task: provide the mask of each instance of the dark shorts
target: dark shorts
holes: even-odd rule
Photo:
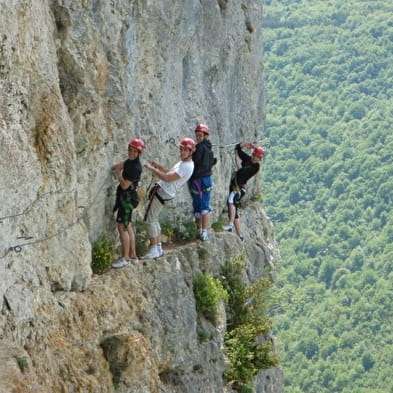
[[[136,208],[139,202],[139,199],[136,191],[131,192],[127,191],[119,194],[117,198],[116,204],[117,210],[116,222],[123,223],[127,228],[132,218],[132,212],[134,208]]]

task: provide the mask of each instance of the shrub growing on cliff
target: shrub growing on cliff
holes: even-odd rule
[[[272,343],[264,341],[263,337],[264,329],[251,323],[247,323],[241,325],[227,333],[225,337],[225,352],[229,362],[229,366],[225,372],[225,376],[239,386],[248,385],[260,369],[268,369],[279,364],[278,359],[273,351]]]
[[[190,241],[194,240],[197,236],[197,229],[194,221],[187,221],[181,216],[179,217],[174,217],[170,220],[162,223],[161,225],[162,229],[162,234],[166,236],[169,242],[177,242]]]
[[[243,279],[244,263],[241,257],[231,262],[226,262],[222,270],[221,281],[229,296],[227,308],[228,322],[228,330],[225,336],[225,352],[230,363],[224,375],[241,391],[248,390],[253,378],[261,369],[267,369],[280,364],[271,343],[263,337],[271,331],[272,325],[270,320],[267,316],[267,302],[269,290],[272,286],[270,280],[262,279],[248,286]]]
[[[196,301],[196,307],[197,311],[201,313],[208,319],[216,325],[218,314],[218,307],[221,300],[227,301],[228,295],[226,291],[219,280],[214,278],[210,275],[200,274],[196,274],[193,280],[193,288]]]
[[[216,232],[220,232],[222,231],[222,227],[226,224],[226,220],[223,215],[219,215],[221,216],[218,216],[217,221],[216,221],[211,224],[211,228]]]
[[[140,220],[136,220],[134,224],[135,242],[136,251],[138,255],[141,255],[146,253],[148,248],[149,240],[149,239],[145,223],[143,223],[145,222]]]
[[[103,274],[111,269],[112,262],[113,256],[113,250],[114,248],[113,243],[110,242],[108,238],[104,235],[98,240],[94,243],[92,251],[92,261],[91,266],[94,274]]]

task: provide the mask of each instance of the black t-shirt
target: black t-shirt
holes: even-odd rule
[[[246,184],[248,180],[258,172],[260,168],[260,163],[251,163],[251,156],[241,150],[239,143],[236,147],[236,150],[241,160],[241,167],[236,172],[236,179],[237,185],[242,186]]]
[[[138,183],[140,179],[142,171],[142,166],[139,157],[134,160],[127,159],[124,163],[123,167],[122,176],[123,178],[132,182],[133,183],[128,189],[123,191],[131,191],[135,190],[138,185]],[[118,191],[122,191],[122,189],[120,185],[118,187]]]

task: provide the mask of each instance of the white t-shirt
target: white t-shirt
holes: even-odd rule
[[[174,171],[181,177],[177,180],[170,182],[166,182],[161,180],[157,182],[163,190],[171,197],[174,198],[180,187],[186,183],[190,178],[193,172],[194,167],[194,163],[191,159],[191,161],[180,161],[175,164],[169,171]]]

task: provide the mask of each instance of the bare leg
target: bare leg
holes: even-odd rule
[[[242,235],[241,234],[240,218],[239,220],[239,218],[235,218],[234,223],[235,228],[238,236]]]
[[[198,217],[197,219],[196,217],[195,223],[196,221],[197,229],[200,230],[201,230],[203,226],[202,221],[202,217]]]
[[[210,215],[210,213],[205,213],[207,214],[202,215],[201,220],[201,226],[198,227],[201,228],[202,226],[202,229],[208,229],[209,225]]]
[[[135,234],[132,226],[131,223],[130,223],[127,230],[129,238],[129,257],[132,258],[137,258],[135,244]]]
[[[117,225],[120,238],[120,239],[122,246],[123,257],[127,260],[129,260],[130,239],[130,237],[128,231],[125,230],[124,225],[123,223],[118,223],[118,225]]]
[[[228,211],[229,221],[232,225],[234,223],[235,219],[235,215],[236,209],[234,205],[235,204],[228,204]]]
[[[161,242],[161,237],[159,234],[157,237],[151,238],[149,239],[150,245],[150,246],[154,246]]]

